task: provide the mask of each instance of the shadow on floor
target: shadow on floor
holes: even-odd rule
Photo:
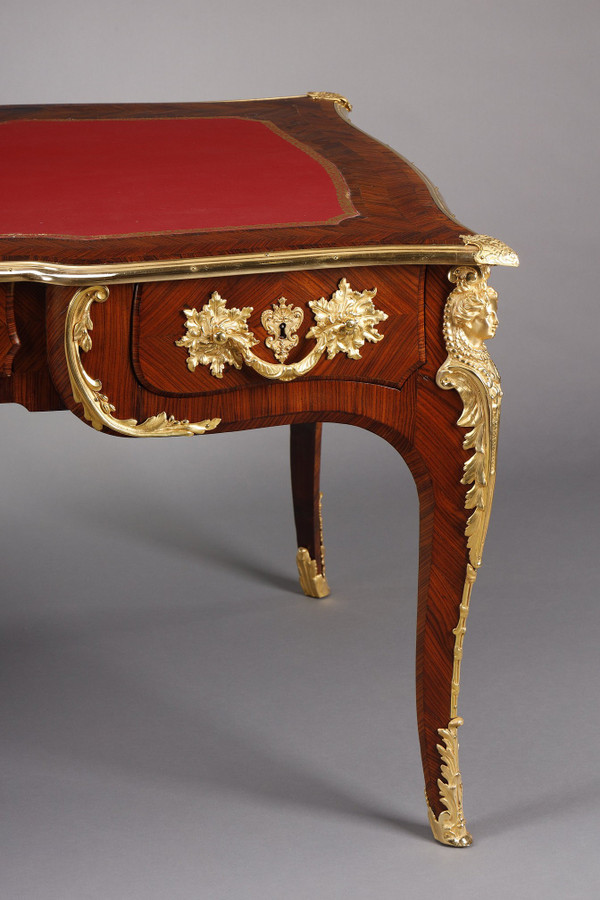
[[[322,774],[296,755],[278,750],[229,719],[215,701],[208,710],[206,700],[184,704],[158,687],[153,693],[150,686],[161,685],[159,670],[139,672],[138,667],[124,664],[117,652],[100,648],[88,631],[71,629],[68,637],[49,639],[41,633],[5,634],[0,640],[4,684],[8,685],[0,712],[3,724],[5,753],[27,758],[48,757],[79,766],[98,768],[157,783],[174,783],[201,794],[203,784],[255,797],[277,805],[289,805],[366,820],[430,840],[429,826],[403,816],[391,807],[387,809],[336,783],[329,772]],[[197,692],[198,697],[206,697],[206,691]]]

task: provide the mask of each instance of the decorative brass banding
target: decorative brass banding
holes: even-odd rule
[[[30,281],[69,286],[85,286],[93,282],[106,284],[190,279],[269,272],[301,271],[332,268],[389,265],[474,265],[481,251],[475,246],[433,245],[384,245],[304,249],[167,260],[155,260],[97,265],[74,265],[24,260],[0,261],[0,281]],[[518,261],[497,263],[503,265],[517,265]]]
[[[461,663],[463,656],[463,645],[472,591],[477,575],[477,569],[468,563],[459,612],[459,620],[457,625],[453,630],[455,638],[451,692],[451,715],[454,719],[457,715],[460,686]]]
[[[464,723],[461,717],[453,717],[446,728],[437,729],[443,743],[436,746],[441,758],[441,776],[437,783],[440,794],[440,801],[447,808],[436,818],[428,802],[429,821],[434,838],[444,844],[456,847],[466,847],[472,843],[472,838],[467,830],[463,810],[463,785],[458,760],[458,751],[459,747],[457,735],[458,728]]]
[[[240,369],[243,362],[265,378],[287,382],[310,372],[325,353],[332,360],[340,351],[353,359],[361,358],[360,350],[366,341],[379,342],[384,336],[376,330],[377,323],[387,320],[387,314],[376,308],[372,301],[377,289],[356,292],[343,277],[330,299],[321,298],[308,304],[313,311],[315,323],[305,336],[316,341],[315,347],[299,362],[290,364],[268,362],[255,355],[250,348],[258,342],[248,327],[247,320],[252,311],[251,307],[240,309],[227,307],[226,301],[215,291],[201,310],[185,308],[186,332],[175,344],[188,350],[187,365],[192,372],[200,365],[210,366],[211,374],[221,379],[225,364]]]
[[[218,417],[193,424],[187,420],[178,420],[164,412],[150,417],[140,424],[134,419],[119,419],[112,415],[116,408],[102,392],[102,383],[88,374],[82,365],[81,352],[88,352],[92,345],[90,332],[93,328],[90,310],[94,302],[104,303],[109,297],[109,289],[102,284],[78,290],[70,302],[66,316],[64,342],[66,361],[74,401],[82,404],[85,417],[95,429],[100,430],[105,427],[121,435],[132,437],[154,437],[202,434],[215,428],[221,421]]]

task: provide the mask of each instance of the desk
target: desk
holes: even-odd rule
[[[413,473],[421,505],[416,671],[418,723],[430,823],[435,839],[458,848],[472,843],[464,820],[458,750],[460,664],[471,592],[481,560],[494,489],[501,392],[498,373],[484,342],[497,331],[497,294],[488,284],[491,265],[517,266],[516,254],[500,241],[470,232],[449,214],[436,188],[406,160],[350,124],[348,101],[336,94],[315,93],[300,97],[207,104],[14,107],[1,110],[0,323],[0,402],[18,402],[30,410],[68,409],[93,428],[128,437],[190,436],[290,424],[292,487],[300,584],[306,595],[320,599],[330,592],[325,571],[319,476],[322,422],[345,422],[371,430],[397,449]]]

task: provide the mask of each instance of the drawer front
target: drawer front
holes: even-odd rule
[[[185,396],[237,390],[271,380],[326,379],[364,381],[397,386],[423,362],[421,270],[417,267],[359,267],[350,269],[212,278],[195,281],[138,284],[134,302],[132,337],[132,358],[136,377],[147,389],[161,394]]]

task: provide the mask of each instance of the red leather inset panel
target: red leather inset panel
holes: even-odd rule
[[[290,225],[327,224],[355,215],[342,174],[330,163],[268,123],[233,117],[218,118],[101,120],[19,120],[0,123],[0,235],[36,235],[92,237]]]

